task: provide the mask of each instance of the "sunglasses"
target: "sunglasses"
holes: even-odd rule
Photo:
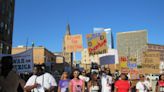
[[[80,73],[76,71],[75,73],[74,71],[74,74],[78,74]]]

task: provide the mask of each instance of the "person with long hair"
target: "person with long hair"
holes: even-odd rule
[[[156,92],[164,92],[164,74],[162,74],[159,76],[159,80],[156,85]]]
[[[99,80],[98,79],[98,74],[95,72],[93,72],[91,76],[91,79],[88,83],[88,92],[101,92],[101,84]]]
[[[120,77],[120,80],[117,80],[115,83],[115,92],[129,92],[130,88],[130,83],[127,79],[127,75],[122,73]]]
[[[77,69],[75,69],[72,73],[72,77],[73,77],[69,84],[69,92],[85,92],[85,85],[84,81],[79,79],[80,71]]]
[[[58,91],[59,92],[68,92],[69,82],[68,76],[68,72],[63,72],[63,73],[59,82]]]

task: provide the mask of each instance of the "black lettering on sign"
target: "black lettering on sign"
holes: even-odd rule
[[[24,59],[21,59],[21,63],[24,63]]]

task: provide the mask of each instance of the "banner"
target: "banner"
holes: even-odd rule
[[[79,52],[83,50],[82,39],[82,35],[67,35],[65,38],[65,46],[66,52],[78,52],[79,50]]]
[[[159,69],[160,61],[160,52],[154,51],[146,51],[148,52],[144,52],[143,55],[143,60],[141,64],[142,65],[142,69],[145,74],[159,74],[160,72],[160,67]]]
[[[108,52],[107,41],[106,36],[106,32],[102,32],[102,33],[88,34],[86,38],[87,38],[88,49],[89,55],[103,54]]]
[[[127,63],[128,65],[127,61],[127,57],[120,57],[119,60],[121,69],[122,68],[128,68]]]
[[[13,62],[14,70],[15,68],[18,73],[23,73],[27,72],[32,73],[33,67],[33,49],[29,49],[29,50],[16,54],[12,55],[13,57]]]

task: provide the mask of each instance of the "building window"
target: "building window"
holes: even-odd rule
[[[10,36],[10,28],[9,26],[8,32],[8,36]]]
[[[0,43],[0,53],[2,53],[3,49],[3,43]]]
[[[9,46],[7,46],[6,49],[7,53],[9,53]]]
[[[5,26],[5,30],[7,30],[8,25],[6,23]]]
[[[0,24],[0,31],[3,31],[4,25],[4,23],[2,21]]]

